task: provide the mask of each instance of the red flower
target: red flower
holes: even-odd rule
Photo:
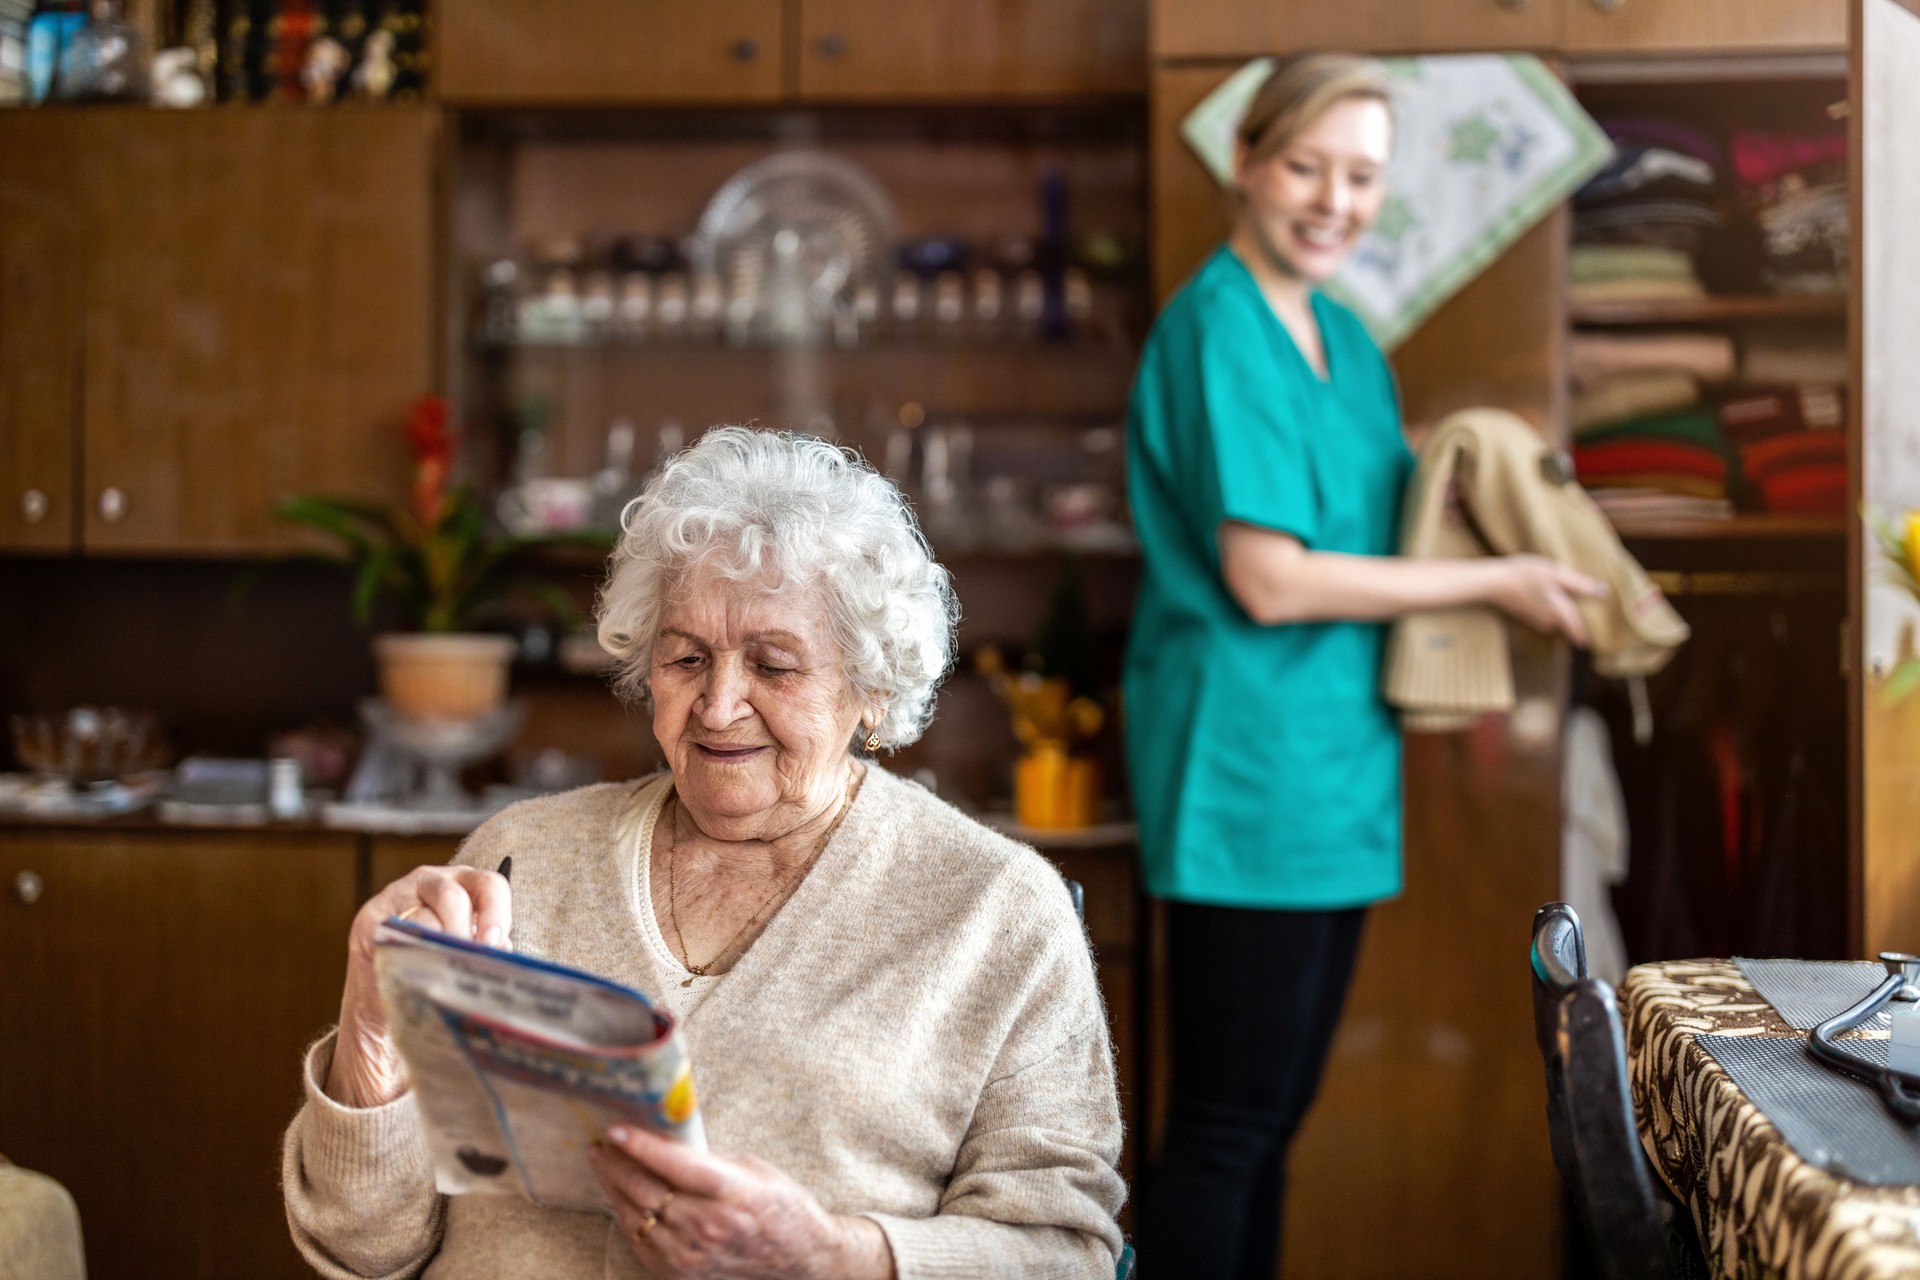
[[[410,505],[415,517],[424,529],[434,529],[445,511],[446,491],[455,439],[448,425],[448,407],[444,397],[424,395],[416,400],[409,410],[406,432],[415,463]]]

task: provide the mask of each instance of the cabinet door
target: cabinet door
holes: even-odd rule
[[[772,101],[782,94],[782,0],[453,0],[447,0],[437,8],[436,80],[441,98],[463,104],[595,104]]]
[[[307,490],[397,499],[406,489],[406,453],[401,427],[410,400],[436,387],[436,111],[422,107],[258,108],[241,111],[110,111],[101,118],[102,142],[82,160],[90,236],[85,303],[82,469],[85,484],[84,547],[109,552],[247,554],[301,545],[272,514],[279,499]]]
[[[87,119],[82,112],[43,110],[34,112],[0,112],[0,550],[64,551],[73,549],[75,531],[73,486],[83,234],[80,221],[74,159],[85,146]]]
[[[1154,0],[1152,19],[1153,49],[1155,57],[1248,57],[1320,48],[1346,48],[1386,53],[1404,53],[1547,48],[1555,42],[1559,0],[1350,0],[1338,4],[1317,0]]]
[[[1851,384],[1858,497],[1895,521],[1920,507],[1920,423],[1913,410],[1920,393],[1920,362],[1913,357],[1920,338],[1920,302],[1912,286],[1920,267],[1920,245],[1911,232],[1913,212],[1920,200],[1920,160],[1912,142],[1920,128],[1920,14],[1908,0],[1857,0],[1849,119],[1854,197],[1851,313],[1856,362]],[[1916,832],[1920,832],[1920,695],[1888,701],[1886,684],[1902,662],[1915,658],[1920,604],[1893,579],[1877,542],[1855,521],[1850,534],[1854,648],[1849,667],[1859,767],[1853,796],[1860,842],[1850,886],[1852,955],[1908,947],[1920,914],[1920,859],[1916,859]]]
[[[298,1104],[300,1051],[337,1016],[348,926],[354,909],[356,843],[348,835],[12,832],[0,836],[0,970],[7,987],[0,1005],[0,1152],[62,1180],[78,1201],[91,1276],[193,1276],[205,1280],[256,1280],[307,1275],[288,1237],[277,1181],[278,1140]]]
[[[1847,40],[1847,0],[1560,0],[1565,6],[1563,26],[1565,48],[1574,53],[1647,51],[1844,50]]]
[[[429,835],[417,836],[391,835],[370,836],[370,874],[367,885],[368,894],[376,894],[415,868],[426,865],[444,865],[451,862],[461,844],[461,837]]]
[[[800,0],[799,92],[812,100],[1037,98],[1142,92],[1146,76],[1145,0],[919,0],[907,5],[879,0]]]

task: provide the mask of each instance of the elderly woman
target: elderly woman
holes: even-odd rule
[[[1120,1125],[1108,1034],[1087,946],[1060,878],[1035,852],[998,836],[866,757],[919,736],[952,651],[955,608],[945,571],[934,563],[899,493],[867,467],[822,441],[724,427],[677,457],[631,507],[599,610],[599,638],[621,663],[621,690],[648,703],[667,770],[637,783],[601,785],[513,806],[474,832],[450,867],[420,867],[370,900],[353,925],[339,1028],[308,1054],[304,1105],[285,1139],[284,1188],[294,1240],[323,1276],[509,1280],[515,1277],[1111,1277],[1118,1249]],[[438,1196],[404,1066],[388,1036],[373,976],[371,936],[380,920],[411,912],[414,920],[592,970],[655,995],[683,1021],[712,1151],[700,1154],[646,1132],[611,1129],[594,1166],[612,1216],[564,1212],[501,1196]],[[512,855],[511,886],[492,869]]]

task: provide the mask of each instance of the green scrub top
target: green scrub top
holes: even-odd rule
[[[1401,433],[1397,389],[1383,355],[1353,313],[1317,292],[1311,296],[1330,375],[1325,381],[1307,362],[1237,256],[1223,245],[1167,305],[1147,340],[1129,411],[1129,494],[1146,570],[1127,651],[1124,681],[1128,755],[1147,889],[1156,896],[1220,906],[1336,910],[1392,897],[1401,887],[1401,755],[1398,725],[1380,693],[1385,627],[1377,623],[1327,622],[1264,626],[1251,621],[1223,584],[1217,528],[1229,519],[1290,534],[1311,551],[1383,556],[1397,551],[1401,501],[1413,460]]]

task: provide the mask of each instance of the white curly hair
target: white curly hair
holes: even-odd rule
[[[935,561],[902,493],[853,452],[807,435],[724,426],[709,431],[671,460],[622,513],[622,533],[597,603],[598,639],[617,662],[616,689],[628,701],[647,701],[652,648],[667,594],[696,566],[713,569],[733,580],[814,593],[825,608],[847,677],[858,693],[886,707],[874,730],[885,748],[900,748],[918,739],[932,716],[936,689],[953,659],[959,609],[948,571]]]

